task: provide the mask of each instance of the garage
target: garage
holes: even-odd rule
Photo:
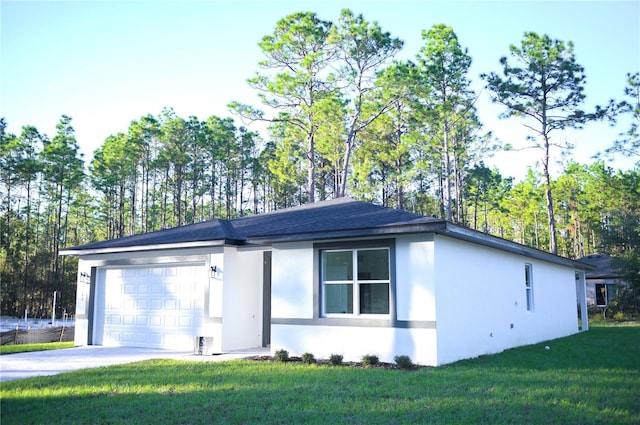
[[[96,291],[97,311],[102,310],[105,314],[97,314],[95,322],[95,344],[111,346],[125,346],[187,350],[193,349],[195,336],[205,335],[209,333],[205,328],[205,291],[207,279],[205,263],[176,263],[178,264],[104,268],[100,270]]]

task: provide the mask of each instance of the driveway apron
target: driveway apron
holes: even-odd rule
[[[0,381],[6,381],[31,377],[53,375],[70,371],[130,363],[153,359],[168,359],[202,361],[222,361],[250,357],[256,355],[268,355],[268,349],[262,348],[235,351],[225,354],[201,356],[195,355],[191,352],[144,348],[124,347],[83,346],[66,349],[0,355]]]

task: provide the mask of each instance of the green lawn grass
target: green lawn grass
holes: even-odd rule
[[[5,354],[9,354],[25,352],[37,351],[54,350],[66,348],[70,348],[74,346],[74,341],[68,342],[58,342],[44,343],[24,344],[20,344],[4,345],[0,346],[0,355]]]
[[[219,363],[161,360],[67,373],[55,376],[12,381],[0,384],[0,421],[3,425],[55,423],[74,424],[242,424],[249,423],[272,424],[470,424],[640,424],[640,325],[626,326],[594,327],[586,333],[435,368],[422,368],[412,371],[388,369],[319,366],[294,363],[239,361]]]

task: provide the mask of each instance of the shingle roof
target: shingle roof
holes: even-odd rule
[[[118,252],[148,251],[228,245],[268,245],[279,242],[308,241],[394,235],[410,233],[435,233],[518,254],[585,270],[594,269],[590,265],[558,256],[448,222],[444,220],[362,202],[347,198],[339,198],[331,200],[313,203],[264,214],[229,220],[216,219],[200,223],[83,245],[63,250],[60,255],[88,255]]]
[[[319,202],[276,211],[269,213],[230,220],[219,219],[131,236],[83,245],[65,250],[65,252],[95,250],[132,247],[209,241],[240,245],[253,240],[267,241],[306,235],[333,234],[337,232],[361,231],[389,226],[402,226],[438,222],[442,220],[358,201],[348,198],[338,198],[332,200]]]
[[[581,258],[577,260],[595,267],[595,270],[590,271],[585,274],[585,279],[615,279],[620,278],[620,274],[613,270],[613,259],[609,255],[603,254],[592,254]]]
[[[238,233],[248,239],[278,237],[293,235],[342,231],[374,228],[384,226],[394,226],[441,221],[434,218],[354,200],[349,198],[339,198],[330,200],[277,211],[271,213],[246,217],[230,221]]]

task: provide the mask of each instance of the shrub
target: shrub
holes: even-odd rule
[[[315,364],[316,362],[316,360],[313,354],[311,353],[304,353],[302,356],[302,361],[307,364]]]
[[[408,355],[397,355],[393,358],[397,366],[402,369],[411,369],[413,366],[411,359]]]
[[[334,366],[338,366],[342,364],[343,358],[343,356],[339,354],[331,354],[329,360],[330,364]]]
[[[368,354],[363,356],[362,357],[362,361],[363,365],[367,366],[367,367],[376,365],[379,361],[379,358],[375,355]]]
[[[622,311],[618,311],[613,315],[613,319],[617,321],[621,321],[625,319],[625,315]]]
[[[275,360],[281,362],[285,362],[289,360],[289,354],[287,350],[281,349],[282,350],[277,350],[275,353]]]
[[[591,305],[588,308],[588,312],[589,322],[601,322],[605,320],[604,314],[605,310],[599,307],[598,307]]]

